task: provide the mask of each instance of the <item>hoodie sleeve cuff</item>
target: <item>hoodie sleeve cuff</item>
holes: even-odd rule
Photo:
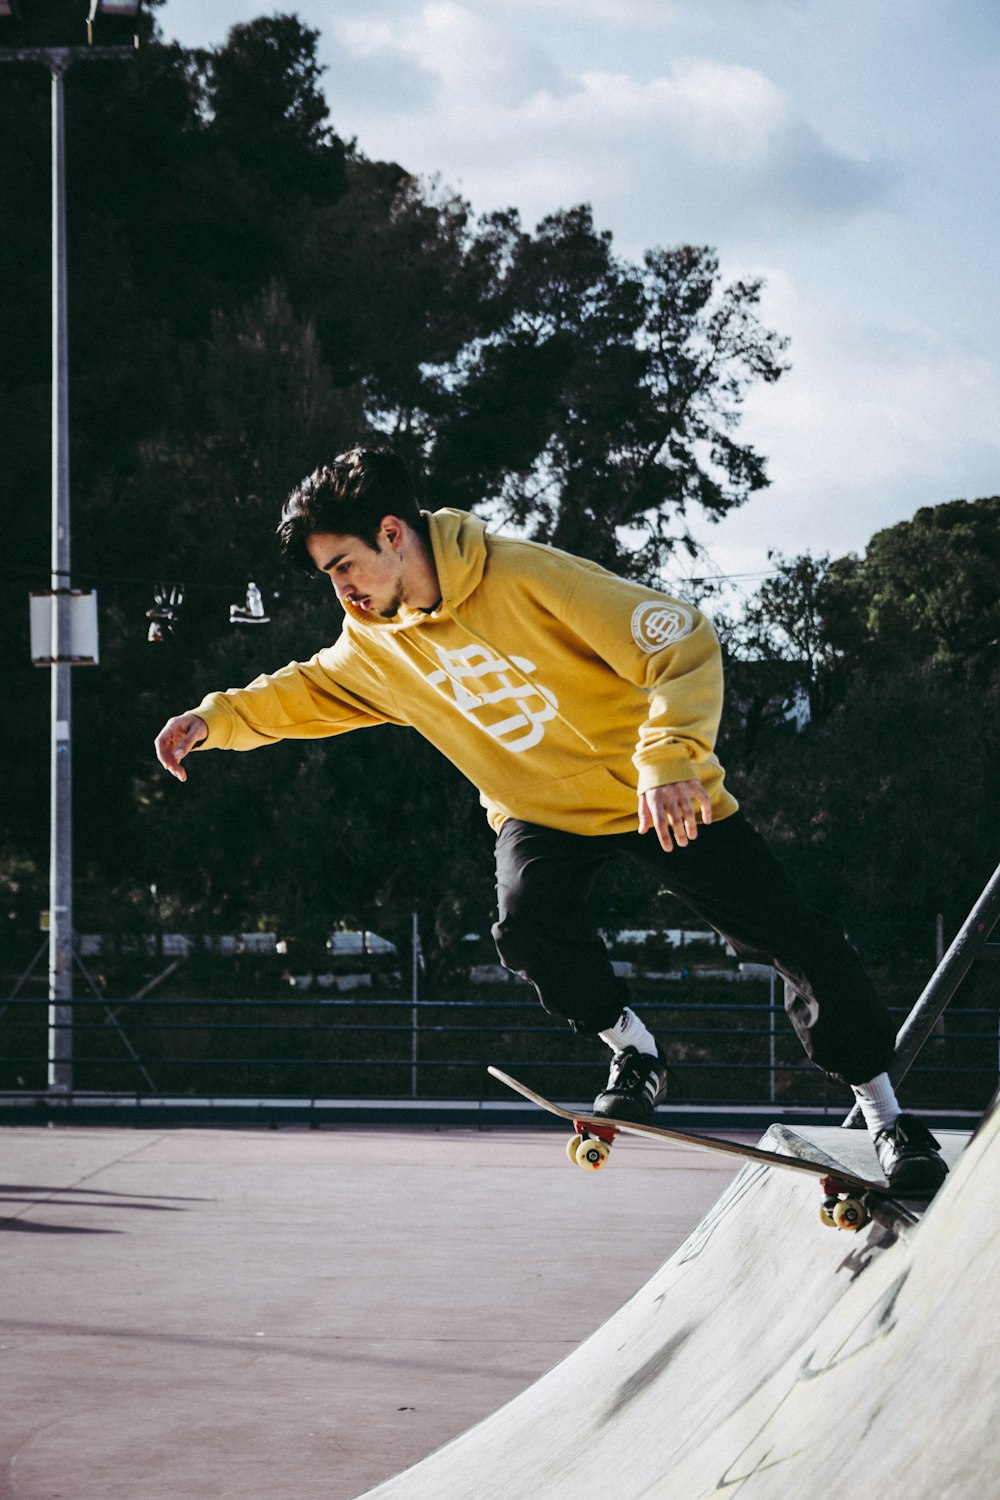
[[[191,711],[204,720],[209,734],[193,748],[201,750],[228,748],[232,739],[233,717],[221,694],[210,694],[195,708]]]
[[[674,757],[668,761],[657,764],[640,764],[638,768],[638,782],[637,789],[640,794],[650,791],[657,787],[690,780],[699,780],[694,764],[689,759]]]

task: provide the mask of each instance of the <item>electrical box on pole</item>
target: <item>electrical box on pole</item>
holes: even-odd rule
[[[70,589],[62,591],[43,591],[30,593],[30,643],[32,664],[46,668],[60,663],[72,665],[97,665],[99,661],[97,594],[93,591]],[[53,607],[61,592],[69,598],[69,641],[60,641],[59,655],[53,654]]]

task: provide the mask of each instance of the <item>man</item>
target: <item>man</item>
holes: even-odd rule
[[[886,1072],[893,1052],[894,1028],[856,955],[836,925],[806,906],[727,789],[714,746],[722,704],[721,655],[711,622],[692,607],[548,546],[488,534],[483,520],[458,510],[419,511],[407,467],[391,452],[357,447],[317,470],[287,497],[278,531],[281,552],[294,565],[328,575],[346,615],[337,643],[237,690],[209,694],[196,710],[169,719],[155,742],[161,765],[184,782],[183,760],[192,749],[250,749],[287,738],[315,738],[387,723],[413,726],[446,754],[478,788],[496,837],[498,920],[492,932],[503,964],[532,982],[543,1006],[581,1032],[599,1035],[613,1051],[609,1078],[593,1107],[609,1117],[647,1121],[667,1090],[663,1050],[627,1001],[586,906],[596,875],[608,858],[624,853],[642,864],[743,955],[764,956],[785,977],[787,1013],[811,1060],[854,1089],[891,1186],[910,1194],[931,1194],[946,1174],[935,1140],[920,1121],[901,1112]]]

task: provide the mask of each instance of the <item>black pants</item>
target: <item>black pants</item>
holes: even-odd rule
[[[596,877],[608,859],[624,853],[650,869],[657,879],[726,939],[738,955],[772,963],[785,980],[785,1009],[811,1061],[847,1083],[862,1083],[888,1069],[894,1048],[894,1026],[859,958],[837,924],[804,903],[766,843],[740,812],[700,829],[696,840],[667,854],[652,833],[584,837],[508,818],[498,835],[496,851],[499,919],[492,932],[503,965],[533,983],[544,1008],[583,1032],[596,1033],[616,1024],[628,994],[623,981],[616,977],[588,904]]]

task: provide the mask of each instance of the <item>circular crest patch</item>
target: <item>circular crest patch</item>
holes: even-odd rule
[[[636,607],[632,615],[631,624],[633,639],[644,652],[652,654],[688,635],[693,627],[693,615],[687,608],[674,602],[660,600],[647,602]]]

